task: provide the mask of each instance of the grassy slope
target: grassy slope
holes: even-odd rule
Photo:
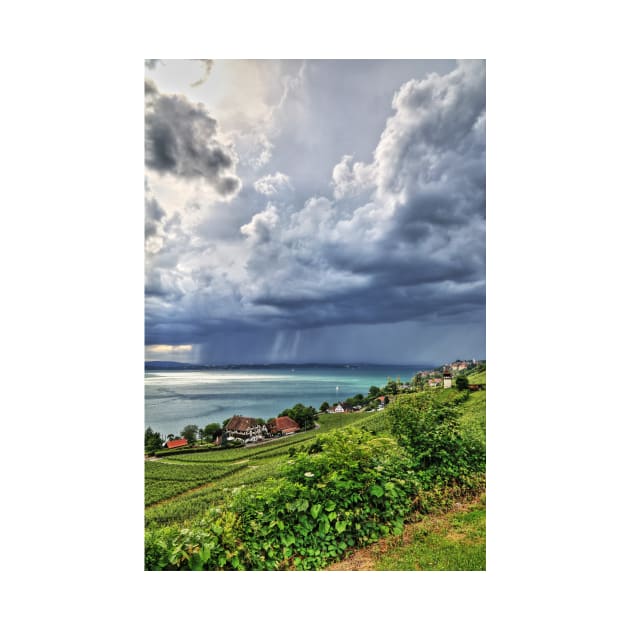
[[[325,415],[319,418],[321,429],[285,438],[263,446],[176,456],[159,461],[146,463],[147,486],[146,499],[150,503],[164,496],[164,500],[149,506],[145,511],[147,526],[177,523],[199,516],[210,506],[217,505],[242,486],[254,484],[274,476],[280,463],[287,460],[290,448],[311,443],[320,435],[333,429],[362,423],[376,418],[376,413]],[[485,499],[448,514],[427,516],[420,522],[407,526],[402,538],[386,539],[369,548],[375,554],[354,556],[335,566],[331,570],[485,570]],[[472,392],[469,399],[460,406],[463,431],[485,444],[485,391]],[[470,382],[485,382],[485,372],[471,376]],[[366,550],[360,550],[357,554],[367,554]]]
[[[402,536],[386,538],[371,546],[357,551],[341,562],[331,565],[327,570],[347,571],[352,570],[382,570],[386,571],[419,570],[485,571],[485,494],[469,503],[456,505],[453,510],[445,514],[424,516],[420,522],[407,525]],[[485,445],[485,419],[486,391],[472,392],[468,400],[459,407],[462,413],[460,420],[464,433]],[[485,372],[474,376],[482,378],[485,383]]]
[[[486,384],[486,372],[484,369],[482,372],[474,373],[467,376],[469,383],[474,384]]]
[[[455,509],[443,515],[427,515],[419,522],[407,525],[401,536],[390,536],[366,548],[357,551],[344,560],[329,566],[326,570],[341,571],[373,570],[392,571],[427,571],[435,570],[458,571],[485,571],[485,495],[474,501],[466,504],[457,505]]]
[[[201,515],[210,507],[218,505],[240,487],[257,483],[274,476],[279,464],[287,460],[290,449],[311,443],[320,435],[331,430],[360,423],[380,412],[366,413],[348,414],[326,414],[318,418],[320,429],[280,439],[264,445],[254,447],[186,454],[145,462],[145,522],[147,526],[181,523]]]

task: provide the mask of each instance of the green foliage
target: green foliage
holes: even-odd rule
[[[210,440],[214,440],[221,432],[222,426],[218,423],[208,423],[204,428],[200,430],[200,434],[203,439]]]
[[[391,405],[386,412],[391,423],[391,431],[402,446],[408,450],[419,473],[419,478],[424,488],[429,488],[435,485],[457,482],[470,473],[482,470],[483,466],[478,453],[464,439],[458,418],[459,414],[456,405],[468,397],[468,392],[457,392],[453,395],[446,389],[439,396],[431,393],[401,396]]]
[[[397,382],[392,380],[388,380],[387,384],[382,388],[382,392],[385,394],[390,394],[394,395],[398,393],[398,386]]]
[[[418,486],[411,475],[410,461],[392,439],[372,437],[364,431],[351,429],[343,432],[334,431],[320,439],[321,450],[311,454],[303,452],[280,470],[284,478],[242,490],[220,513],[208,513],[205,519],[178,532],[173,528],[158,529],[147,535],[145,559],[147,569],[248,569],[253,570],[316,569],[341,556],[351,547],[364,545],[390,533],[401,533],[405,516],[409,511]]]
[[[154,451],[162,448],[163,441],[159,433],[152,430],[150,426],[145,431],[145,451]]]
[[[210,506],[218,506],[231,499],[234,493],[243,487],[254,486],[270,477],[278,477],[278,466],[285,461],[290,451],[313,443],[321,436],[332,430],[354,425],[361,425],[370,414],[357,413],[353,414],[326,415],[318,420],[322,427],[316,432],[300,433],[253,448],[223,449],[212,448],[170,451],[161,455],[169,458],[153,464],[162,465],[164,461],[186,464],[193,468],[199,465],[215,466],[226,471],[225,475],[207,476],[203,481],[163,480],[152,479],[153,472],[145,481],[145,499],[149,505],[145,511],[146,527],[153,527],[158,525],[177,524],[184,526],[185,521],[201,517]]]
[[[411,384],[411,385],[417,389],[421,390],[423,388],[425,379],[421,374],[422,373],[416,373],[412,379]]]
[[[330,407],[329,403],[326,401],[325,401],[321,404],[320,409],[321,412],[326,412]]]
[[[181,432],[182,437],[186,439],[189,443],[195,442],[198,436],[199,430],[198,425],[186,425]]]
[[[457,389],[460,391],[467,389],[468,385],[468,379],[467,377],[462,375],[458,375],[455,380],[455,384]]]
[[[282,416],[288,416],[297,422],[303,430],[313,428],[317,415],[317,411],[313,406],[305,407],[302,403],[298,403],[292,408],[283,410],[279,415]]]
[[[207,519],[201,520],[192,527],[182,529],[171,527],[145,532],[145,570],[201,570],[211,567],[218,569],[244,569],[241,559],[246,554],[242,544],[237,537],[238,528],[236,515],[231,512],[215,512]]]

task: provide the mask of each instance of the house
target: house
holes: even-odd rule
[[[167,442],[166,445],[168,449],[175,448],[185,446],[188,444],[188,440],[184,438],[173,440]]]
[[[449,370],[445,370],[443,374],[443,386],[446,390],[446,388],[451,388],[452,386],[452,375],[450,371]]]
[[[259,424],[258,420],[249,417],[245,417],[238,415],[234,415],[225,426],[225,432],[229,438],[239,438],[245,440],[255,437],[268,437],[268,432],[267,427],[263,424]]]
[[[299,424],[294,420],[288,416],[282,416],[274,419],[270,420],[267,426],[269,432],[273,435],[280,433],[282,435],[287,435],[295,433],[300,430]]]
[[[458,362],[452,363],[450,367],[451,367],[452,371],[460,371],[464,370],[468,368],[468,366],[467,362],[462,361]]]
[[[429,378],[427,382],[428,387],[435,388],[435,387],[439,387],[442,383],[442,379],[438,378]]]
[[[332,413],[344,413],[345,410],[344,409],[343,405],[340,403],[339,403],[333,408]]]

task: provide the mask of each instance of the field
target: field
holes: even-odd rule
[[[334,429],[360,424],[383,412],[347,414],[325,414],[318,418],[319,429],[282,438],[261,446],[185,454],[145,462],[145,526],[150,527],[156,525],[184,524],[187,520],[202,515],[209,507],[219,505],[225,499],[244,486],[249,486],[273,477],[279,463],[286,461],[296,447],[312,443],[320,436]]]
[[[145,523],[147,527],[165,525],[182,525],[188,520],[202,515],[210,507],[216,507],[240,488],[253,485],[274,476],[279,464],[286,461],[296,448],[311,444],[320,436],[334,429],[352,426],[365,426],[370,429],[379,424],[381,411],[348,414],[324,414],[318,417],[319,429],[282,438],[260,446],[175,455],[145,462]],[[485,391],[474,392],[460,407],[462,411],[461,423],[465,434],[485,443]],[[444,397],[454,394],[454,390],[435,392]],[[485,380],[485,373],[474,375]]]

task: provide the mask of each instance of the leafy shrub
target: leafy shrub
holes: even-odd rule
[[[236,515],[230,512],[215,512],[210,519],[200,521],[192,527],[181,529],[174,527],[169,527],[158,530],[148,530],[145,534],[145,570],[202,570],[208,568],[220,569],[227,568],[238,570],[244,568],[242,561],[245,550],[237,538],[238,529]]]
[[[429,394],[402,396],[386,411],[391,423],[391,431],[398,441],[411,454],[421,486],[426,489],[461,481],[469,474],[483,470],[485,463],[485,450],[481,453],[477,445],[473,445],[464,439],[458,419],[459,414],[456,405],[466,399],[470,394],[466,391],[449,394]]]
[[[281,469],[285,478],[240,491],[223,512],[209,513],[206,519],[180,531],[173,528],[164,528],[147,534],[145,560],[147,569],[251,569],[256,570],[317,569],[342,556],[348,548],[368,544],[389,533],[399,534],[418,488],[411,471],[411,462],[392,438],[375,438],[365,431],[354,430],[334,431],[320,439],[318,452],[300,452]]]
[[[390,533],[400,533],[417,487],[410,473],[410,461],[392,439],[374,438],[365,432],[354,429],[343,432],[334,432],[318,440],[318,448],[310,452],[302,452],[282,469],[283,482],[241,493],[234,506],[248,526],[244,540],[249,555],[248,564],[255,569],[279,569],[292,567],[300,569],[316,569],[339,557],[350,547],[364,545]]]

